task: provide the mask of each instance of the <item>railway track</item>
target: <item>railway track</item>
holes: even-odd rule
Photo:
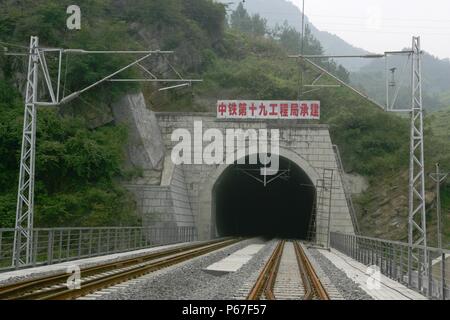
[[[301,244],[296,241],[288,242],[283,240],[278,243],[247,297],[248,300],[256,300],[265,299],[272,300],[281,299],[285,300],[289,299],[304,300],[330,300],[330,296],[317,275]]]
[[[105,264],[98,266],[86,268],[81,270],[81,289],[69,289],[66,283],[70,275],[66,273],[24,281],[6,286],[0,287],[0,300],[57,300],[74,299],[141,276],[191,259],[214,251],[239,242],[241,239],[222,239],[156,252],[142,256]]]

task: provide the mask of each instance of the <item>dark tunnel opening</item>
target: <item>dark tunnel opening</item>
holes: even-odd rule
[[[239,236],[250,237],[259,236],[269,238],[298,239],[306,239],[309,225],[313,216],[315,192],[315,188],[312,182],[305,172],[290,160],[280,157],[280,171],[283,175],[264,186],[263,182],[257,180],[263,180],[264,176],[260,175],[261,165],[235,164],[228,167],[223,173],[214,187],[215,218],[218,236]],[[268,182],[275,176],[267,176]],[[245,163],[250,163],[247,158]]]

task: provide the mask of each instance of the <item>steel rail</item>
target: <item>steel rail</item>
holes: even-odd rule
[[[305,291],[305,293],[303,299],[306,300],[312,300],[314,295],[314,291],[312,281],[311,281],[309,273],[307,271],[307,267],[304,258],[305,257],[298,243],[299,242],[295,242],[293,243],[299,269],[303,284]]]
[[[274,288],[281,260],[282,254],[283,253],[286,241],[281,241],[281,247],[279,252],[274,262],[274,266],[269,274],[268,280],[265,288],[264,291],[266,298],[270,300],[276,300],[276,298],[274,292]]]
[[[254,285],[248,295],[246,300],[258,300],[264,298],[271,300],[276,300],[276,297],[274,293],[274,287],[281,259],[286,241],[279,241],[279,242],[258,277]],[[296,241],[293,241],[294,249],[296,254],[298,267],[305,291],[303,299],[308,300],[316,299],[323,300],[330,300],[329,295],[320,280],[315,271],[313,266],[300,243]]]
[[[184,261],[189,259],[189,254],[193,257],[199,254],[204,254],[238,242],[239,239],[228,239],[223,239],[199,243],[197,244],[179,247],[172,249],[160,251],[141,256],[82,269],[81,273],[83,277],[88,277],[98,275],[116,270],[117,272],[112,276],[117,276],[121,274],[120,269],[128,268],[125,271],[131,271],[139,268],[150,267],[156,263],[159,263],[159,269],[163,267],[164,258],[176,264],[174,257],[182,258],[179,262]],[[25,281],[0,287],[0,299],[7,300],[25,299],[29,300],[36,299],[44,299],[63,292],[68,296],[80,296],[81,290],[69,290],[64,286],[70,274],[64,273]],[[95,290],[88,280],[81,285],[89,284],[90,290]],[[140,265],[136,268],[130,268],[134,265]],[[94,280],[99,281],[101,277]]]
[[[272,274],[276,274],[277,261],[281,260],[281,255],[283,251],[284,241],[280,241],[273,252],[268,261],[265,265],[262,271],[259,275],[255,284],[248,295],[246,300],[260,300],[266,289],[269,283],[269,279]]]
[[[231,239],[196,249],[172,255],[167,257],[163,257],[145,265],[126,270],[113,275],[106,275],[98,279],[90,280],[82,284],[81,289],[69,289],[59,290],[55,293],[52,293],[39,297],[38,300],[63,300],[74,299],[126,281],[137,278],[149,273],[177,264],[211,252],[227,246],[231,245],[240,241],[239,239]]]
[[[309,286],[309,292],[307,288],[305,296],[305,300],[311,300],[315,296],[320,300],[330,300],[330,297],[316,273],[313,267],[302,246],[295,240],[294,246],[297,256],[297,258],[302,267],[300,268],[302,273],[302,278],[304,273],[307,280],[305,284],[305,288]],[[306,283],[309,283],[307,286]]]

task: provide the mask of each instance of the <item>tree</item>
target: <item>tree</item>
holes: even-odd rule
[[[230,19],[231,27],[235,29],[239,30],[245,33],[249,33],[251,31],[252,27],[252,19],[244,7],[242,3],[240,3],[236,9],[231,15]]]
[[[241,2],[236,9],[231,15],[231,27],[240,31],[244,33],[259,36],[263,36],[267,34],[268,30],[267,24],[267,20],[263,18],[258,14],[250,16]]]
[[[253,15],[251,19],[252,21],[252,28],[251,30],[252,34],[259,36],[265,36],[267,33],[268,32],[267,21],[265,18],[263,18],[258,14],[254,15]]]
[[[69,226],[136,225],[139,219],[133,214],[133,203],[127,191],[115,181],[126,174],[122,169],[123,145],[126,139],[126,129],[118,126],[107,126],[93,130],[88,129],[83,119],[77,118],[62,117],[54,110],[38,110],[36,169],[36,183],[35,222],[37,227]],[[18,168],[23,120],[23,103],[18,92],[5,82],[0,80],[0,142],[0,212],[0,227],[14,227],[15,210],[18,180]]]
[[[298,54],[301,50],[301,33],[294,28],[289,25],[287,21],[284,21],[284,24],[281,26],[277,24],[272,32],[272,37],[277,40],[282,47],[287,50],[288,54]]]

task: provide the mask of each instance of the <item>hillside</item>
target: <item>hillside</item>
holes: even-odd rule
[[[439,59],[427,53],[425,53],[423,63],[424,89],[424,103],[425,107],[431,110],[437,110],[450,104],[450,63],[449,59]],[[377,59],[335,59],[335,61],[343,66],[349,71],[352,84],[356,86],[365,92],[371,97],[377,101],[384,104],[385,100],[385,82],[384,61]],[[297,30],[302,30],[302,11],[288,0],[251,0],[244,3],[245,8],[251,14],[258,14],[267,20],[268,26],[283,25],[285,21]],[[363,49],[355,47],[330,32],[320,30],[311,23],[306,11],[305,22],[311,31],[312,35],[320,42],[323,49],[324,54],[340,54],[359,55],[368,54],[369,52]],[[394,64],[390,67],[397,67],[397,74],[403,69],[404,61],[400,59],[394,59]],[[405,106],[408,101],[407,94],[409,89],[405,89],[405,94],[400,94],[399,101],[399,105]],[[229,8],[235,9],[238,2],[229,4]],[[224,3],[230,3],[230,1],[220,0]]]
[[[127,128],[116,126],[112,121],[110,104],[125,93],[139,89],[139,87],[106,83],[59,110],[40,109],[38,113],[36,174],[35,225],[42,227],[60,226],[139,225],[139,218],[134,215],[135,204],[120,182],[140,172],[138,167],[131,171],[123,168],[124,154],[123,149],[127,134]],[[20,46],[26,46],[31,35],[39,36],[41,46],[108,50],[119,49],[177,49],[177,54],[171,61],[186,73],[203,72],[214,47],[220,52],[224,25],[224,10],[210,1],[181,1],[177,0],[139,1],[84,1],[79,3],[83,9],[83,28],[79,31],[69,31],[65,28],[66,10],[71,1],[21,1],[10,0],[0,2],[0,41],[21,45],[7,49],[12,52],[23,51]],[[0,163],[0,227],[14,227],[23,108],[23,99],[20,95],[24,87],[23,80],[27,62],[21,57],[0,55],[0,155],[3,159]],[[67,81],[64,85],[66,95],[96,81],[118,67],[129,63],[129,58],[122,56],[95,56],[72,56],[66,60],[63,66]],[[153,95],[150,104],[159,103],[166,104],[172,99],[180,102],[187,101],[187,108],[192,108],[190,90],[183,93]],[[49,69],[55,69],[55,60],[48,58]],[[160,75],[169,72],[167,68],[158,67]],[[143,89],[155,91],[150,85]],[[156,60],[153,67],[162,65]]]
[[[299,98],[300,67],[305,68],[305,82],[315,76],[312,70],[287,57],[286,52],[297,49],[301,35],[287,25],[274,32],[245,12],[230,25],[225,22],[225,7],[210,0],[100,0],[83,2],[85,24],[80,32],[70,32],[59,26],[64,23],[65,10],[70,1],[25,1],[19,7],[14,0],[0,2],[0,41],[26,45],[31,34],[39,35],[42,45],[92,49],[164,49],[177,51],[170,61],[185,76],[203,78],[204,82],[193,87],[159,93],[157,85],[123,86],[107,84],[74,101],[58,113],[53,110],[39,110],[37,170],[36,216],[38,226],[85,225],[125,225],[140,222],[132,213],[133,204],[119,182],[139,173],[139,168],[128,172],[123,166],[123,148],[127,129],[119,127],[112,121],[110,104],[126,92],[142,90],[151,109],[169,111],[212,111],[218,98],[295,99]],[[362,197],[359,208],[364,230],[370,231],[373,215],[380,214],[376,207],[383,201],[390,201],[391,194],[382,193],[384,183],[395,174],[407,171],[409,121],[394,114],[385,113],[344,88],[320,90],[301,97],[321,100],[323,115],[321,123],[329,123],[333,141],[340,147],[346,171],[366,176],[372,187]],[[10,227],[14,220],[17,169],[23,106],[20,94],[25,63],[18,58],[0,56],[0,157],[7,160],[0,163],[1,180],[0,189],[0,227]],[[71,92],[98,79],[108,71],[128,62],[125,57],[83,57],[68,60],[66,92]],[[376,236],[397,239],[405,234],[397,232],[405,227],[406,202],[402,200],[393,207],[382,207],[380,221],[398,221],[396,228],[380,228],[381,233]],[[445,160],[445,140],[437,140],[427,133],[427,160],[431,164],[437,159]],[[324,49],[312,33],[307,35],[304,52],[322,54]],[[322,65],[343,78],[348,77],[348,71],[330,61],[321,61]],[[170,75],[170,69],[161,61],[157,59],[148,67],[162,75]]]
[[[266,19],[269,26],[273,28],[277,25],[283,25],[286,21],[289,25],[294,27],[298,31],[302,31],[302,11],[288,0],[251,0],[244,3],[245,9],[252,15],[257,14]],[[305,18],[305,23],[310,29],[312,34],[321,44],[325,54],[352,54],[359,55],[368,53],[367,51],[353,46],[337,36],[326,31],[321,31],[312,24],[306,13]],[[355,71],[366,65],[367,61],[360,59],[337,59],[336,62],[342,65],[349,71]],[[234,10],[237,6],[238,2],[229,4],[229,8]],[[218,2],[227,3],[231,1],[224,0]]]
[[[408,172],[406,162],[399,171],[385,172],[376,179],[372,181],[368,190],[361,195],[355,198],[358,209],[359,220],[364,233],[372,236],[406,241],[407,225],[403,222],[407,220],[408,195]],[[430,113],[425,119],[425,133],[426,191],[428,237],[429,245],[437,246],[436,213],[436,203],[435,182],[428,177],[430,173],[435,172],[435,163],[440,162],[441,172],[450,172],[450,141],[449,137],[450,109]],[[450,248],[450,178],[441,185],[441,200],[444,232],[443,245]],[[405,144],[409,140],[405,139]]]
[[[428,117],[429,125],[431,127],[436,138],[444,148],[441,152],[447,156],[447,160],[441,161],[441,170],[444,172],[450,173],[450,107],[440,111],[434,112]],[[441,193],[442,201],[442,213],[445,218],[446,224],[444,224],[444,228],[448,244],[450,247],[450,223],[448,222],[450,219],[450,175],[443,185]]]
[[[432,113],[427,120],[429,121],[429,126],[432,127],[433,133],[444,148],[441,152],[447,155],[447,158],[440,162],[442,172],[450,173],[450,108],[445,108],[447,109]],[[450,223],[448,222],[450,219],[450,175],[443,185],[441,194],[443,219],[445,223],[443,225],[447,247],[450,247]]]
[[[445,109],[435,112],[429,115],[428,119],[429,123],[433,130],[433,134],[438,138],[443,141],[449,141],[450,139],[450,108],[445,108]]]
[[[437,110],[445,107],[450,104],[450,60],[447,59],[441,60],[425,52],[423,56],[422,64],[423,68],[423,97],[424,107],[429,110]],[[350,74],[351,81],[354,85],[359,87],[371,97],[378,97],[382,102],[385,98],[385,63],[381,60],[375,60],[358,71]],[[410,104],[409,97],[410,88],[409,84],[410,80],[410,73],[408,68],[404,69],[408,59],[405,57],[391,57],[388,61],[388,68],[398,68],[395,72],[395,80],[397,84],[404,83],[403,88],[399,95],[398,106],[405,106]]]

